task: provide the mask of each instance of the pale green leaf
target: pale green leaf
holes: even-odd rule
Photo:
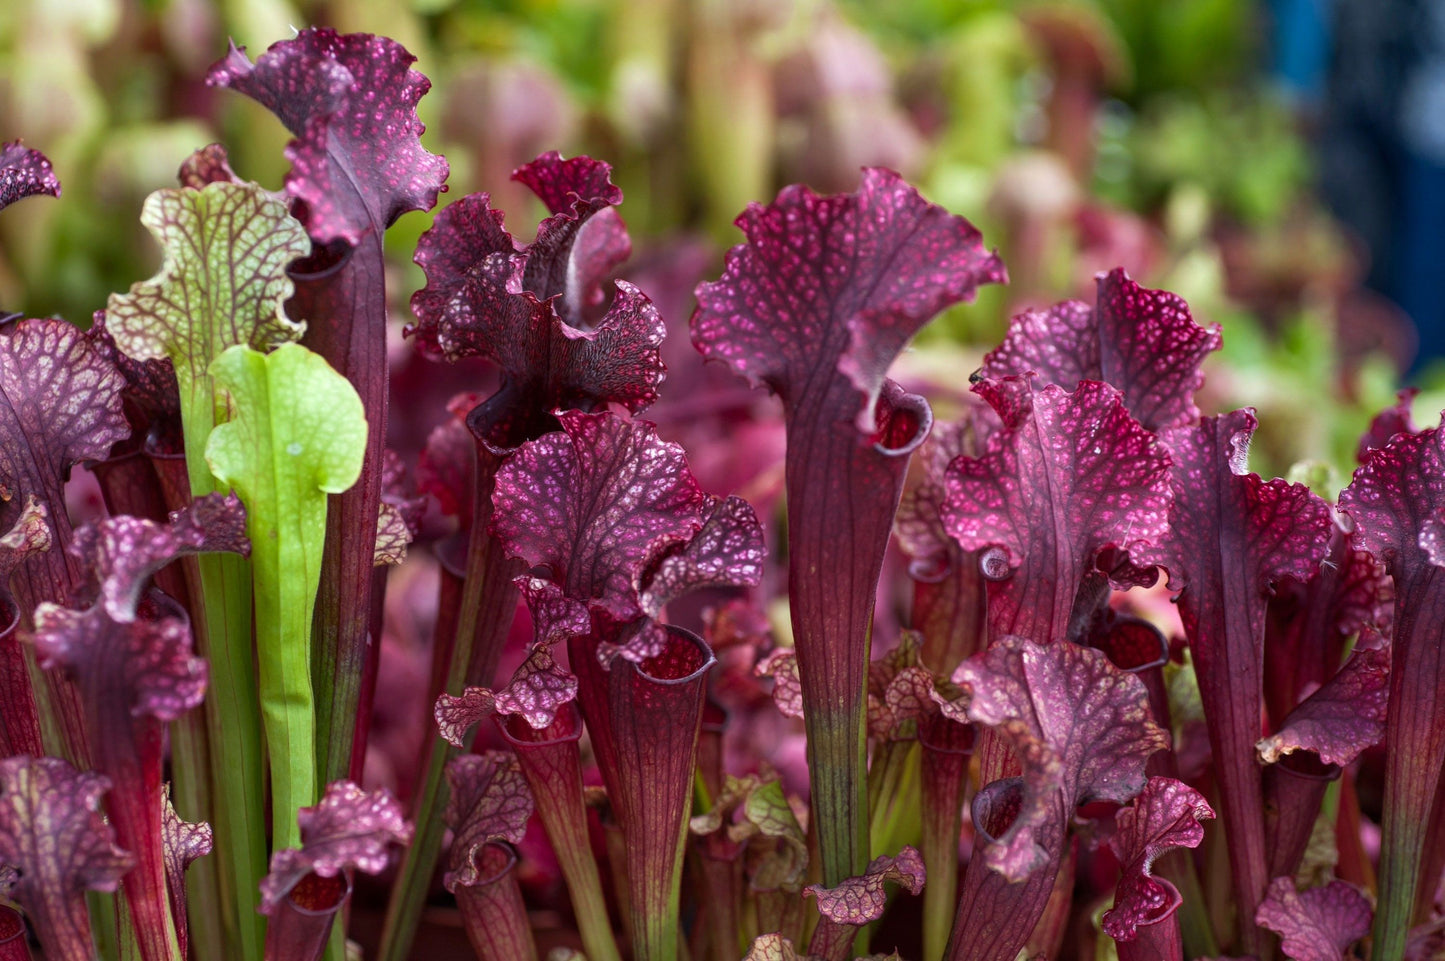
[[[294,814],[317,800],[314,705],[310,674],[310,632],[325,540],[327,494],[346,490],[360,478],[368,428],[360,399],[352,385],[320,356],[299,345],[286,343],[267,355],[241,345],[228,349],[211,365],[210,373],[229,399],[230,420],[214,428],[205,451],[210,470],[223,484],[234,488],[246,505],[251,543],[260,697],[273,774],[275,847],[299,844]]]

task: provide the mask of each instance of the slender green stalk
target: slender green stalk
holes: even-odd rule
[[[246,961],[260,956],[264,923],[258,912],[259,884],[265,870],[265,786],[263,778],[261,730],[252,654],[251,568],[247,559],[231,553],[209,553],[196,556],[204,629],[196,635],[199,652],[209,663],[209,681],[204,711],[211,756],[210,780],[217,879],[222,898],[220,918],[232,961]],[[179,368],[187,472],[193,498],[215,492],[219,487],[204,459],[205,444],[216,422],[215,392],[210,377],[192,378],[187,368]]]
[[[903,845],[917,842],[921,830],[920,807],[920,749],[916,740],[886,742],[878,748],[873,768],[869,770],[870,858],[897,852]]]
[[[115,893],[90,891],[85,894],[97,956],[105,961],[111,961],[120,957],[121,949],[117,897]]]
[[[198,556],[209,649],[200,651],[208,660],[210,676],[205,711],[211,752],[215,850],[223,900],[222,920],[233,961],[252,961],[260,956],[264,921],[258,913],[259,883],[265,871],[265,792],[259,707],[251,650],[250,564],[238,555],[217,553]]]
[[[268,355],[240,345],[227,349],[210,367],[212,375],[229,396],[234,416],[212,432],[205,453],[214,475],[235,487],[247,507],[247,529],[251,540],[260,696],[272,777],[273,849],[300,847],[297,811],[316,802],[320,795],[316,762],[316,722],[311,677],[311,627],[326,530],[327,494],[346,490],[358,480],[365,451],[367,425],[356,390],[320,356],[297,344],[284,344]]]
[[[203,711],[191,711],[171,725],[172,785],[178,811],[183,819],[194,822],[209,821],[213,807],[209,778],[210,755]],[[196,860],[185,872],[188,938],[194,958],[207,960],[223,958],[225,941],[219,913],[223,902],[215,859],[207,857]]]

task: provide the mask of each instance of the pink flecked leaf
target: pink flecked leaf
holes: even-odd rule
[[[61,191],[60,184],[48,159],[40,151],[25,147],[18,141],[0,144],[0,210],[21,199],[40,194],[58,197]]]
[[[1044,383],[1056,384],[1071,392],[1083,380],[1105,381],[1120,390],[1129,413],[1148,431],[1188,425],[1200,417],[1192,397],[1204,380],[1199,367],[1207,355],[1222,345],[1218,324],[1204,329],[1193,321],[1187,304],[1174,293],[1144,288],[1132,281],[1121,267],[1099,277],[1095,306],[1066,301],[1046,310],[1028,311],[1013,318],[1004,343],[985,358],[982,374],[992,380],[1034,371]]]
[[[495,713],[508,715],[520,714],[533,729],[542,730],[549,726],[562,705],[576,699],[579,679],[570,672],[559,667],[552,657],[550,645],[543,643],[535,646],[517,670],[508,686],[495,695]]]
[[[972,691],[967,718],[997,729],[1019,758],[1024,770],[1022,807],[1008,830],[982,852],[987,864],[1012,881],[1022,880],[1048,859],[1048,846],[1061,844],[1072,812],[1083,802],[1105,800],[1123,803],[1136,795],[1145,785],[1144,763],[1151,754],[1168,746],[1168,735],[1153,721],[1146,689],[1137,677],[1117,670],[1103,653],[1062,640],[1044,645],[1013,636],[996,639],[987,650],[963,662],[953,675],[953,682]]]
[[[1256,923],[1273,931],[1281,937],[1281,947],[1286,956],[1294,961],[1345,961],[1351,945],[1369,933],[1374,913],[1369,902],[1357,888],[1343,881],[1333,881],[1326,886],[1301,892],[1296,890],[1292,878],[1274,878],[1255,918]]]
[[[0,326],[0,498],[13,506],[0,510],[0,519],[8,530],[26,496],[33,495],[46,504],[53,522],[64,515],[62,487],[72,465],[85,459],[104,460],[113,445],[129,436],[130,428],[124,416],[121,393],[126,385],[122,375],[80,330],[65,321],[53,320],[21,320]],[[62,547],[68,538],[69,525],[58,531]]]
[[[467,734],[474,725],[495,713],[496,701],[494,693],[485,687],[467,687],[460,697],[442,693],[434,704],[434,719],[442,737],[455,747],[465,748]]]
[[[105,777],[91,772],[78,772],[64,759],[18,756],[0,760],[0,862],[15,867],[19,873],[12,894],[21,903],[47,955],[63,958],[93,957],[85,891],[114,891],[134,860],[114,843],[114,834],[101,813],[101,798],[111,785]]]
[[[592,626],[590,614],[586,605],[568,598],[557,584],[544,578],[522,575],[514,579],[532,616],[535,645],[552,645],[589,632]]]
[[[680,447],[660,440],[651,424],[627,421],[611,413],[588,414],[569,410],[558,415],[564,430],[524,444],[497,473],[493,529],[510,554],[535,567],[544,565],[567,597],[600,607],[620,622],[642,613],[634,586],[646,566],[671,544],[685,542],[700,530],[706,499],[692,476]]]
[[[777,648],[761,660],[756,666],[754,672],[757,677],[773,678],[774,682],[772,697],[779,710],[786,717],[803,718],[803,700],[795,650],[791,648]]]
[[[428,284],[411,298],[417,325],[409,329],[421,347],[450,359],[482,355],[503,369],[504,386],[493,399],[487,416],[489,442],[504,449],[555,428],[549,414],[556,409],[594,409],[614,401],[635,413],[652,403],[664,375],[659,346],[666,331],[659,314],[646,295],[629,283],[618,281],[611,304],[595,323],[569,311],[567,297],[601,301],[600,293],[565,291],[566,285],[600,286],[600,281],[581,277],[569,258],[576,229],[603,199],[578,203],[579,214],[569,210],[546,220],[536,242],[522,247],[513,240],[485,194],[475,194],[446,207],[419,242],[415,260],[426,272]],[[580,157],[562,164],[596,162]]]
[[[1027,416],[1013,409],[998,410],[1005,421],[1017,425],[994,435],[981,458],[959,457],[948,466],[944,526],[965,550],[980,550],[989,588],[989,628],[993,634],[1018,633],[1043,643],[1064,636],[1079,584],[1105,547],[1135,553],[1164,536],[1171,496],[1168,484],[1169,456],[1154,434],[1143,429],[1128,412],[1117,389],[1095,381],[1083,381],[1071,394],[1054,385],[1020,395],[1010,390],[1018,381],[983,382],[991,403],[1029,404]]]
[[[249,556],[250,544],[246,534],[246,511],[236,494],[210,494],[196,500],[185,509],[172,512],[167,523],[128,516],[109,517],[76,531],[70,550],[99,582],[100,600],[110,618],[120,623],[134,620],[142,592],[155,572],[179,557],[208,552],[229,552]]]
[[[1423,564],[1433,564],[1427,547],[1422,542],[1422,535],[1445,511],[1445,452],[1439,427],[1412,433],[1396,433],[1386,446],[1372,449],[1354,475],[1352,482],[1340,495],[1339,508],[1355,522],[1355,543],[1383,560],[1399,580],[1401,573]]]
[[[640,572],[635,584],[644,612],[654,618],[660,617],[665,606],[673,600],[696,589],[712,586],[755,586],[760,582],[766,554],[761,526],[751,505],[740,497],[731,496],[724,499],[710,498],[710,505],[703,508],[706,519],[697,534],[683,546],[666,556],[650,577]]]
[[[479,883],[485,878],[477,874],[475,852],[489,841],[502,838],[514,844],[520,843],[534,808],[533,797],[514,753],[489,750],[483,754],[462,755],[448,764],[447,777],[451,789],[444,817],[446,824],[455,832],[448,858],[449,870],[443,877],[447,890]]]
[[[311,873],[328,878],[337,876],[347,869],[375,875],[387,868],[389,845],[410,843],[414,828],[405,820],[402,807],[390,793],[384,789],[370,792],[347,780],[338,780],[328,786],[321,801],[298,812],[302,846],[275,852],[272,857],[269,872],[260,884],[262,913],[270,915],[296,884]]]
[[[1362,650],[1356,651],[1334,677],[1291,711],[1277,733],[1258,742],[1257,749],[1261,762],[1274,763],[1282,756],[1298,750],[1314,750],[1325,764],[1347,765],[1365,749],[1380,742],[1384,736],[1389,693],[1390,650]]]
[[[1330,525],[1328,505],[1301,484],[1289,484],[1280,479],[1266,481],[1246,470],[1249,442],[1257,423],[1252,409],[1240,409],[1225,415],[1204,418],[1198,427],[1166,432],[1163,437],[1175,461],[1170,482],[1175,494],[1169,536],[1148,556],[1169,569],[1171,585],[1187,583],[1193,570],[1219,551],[1205,552],[1205,542],[1218,543],[1222,517],[1243,522],[1243,550],[1225,560],[1243,565],[1251,582],[1263,595],[1274,581],[1288,576],[1303,581],[1313,575],[1327,547]],[[1205,493],[1217,488],[1219,500]]]
[[[416,59],[393,40],[366,34],[338,34],[330,28],[312,27],[273,45],[252,64],[242,48],[232,46],[228,55],[210,69],[207,84],[232,88],[270,109],[296,138],[286,149],[293,166],[286,178],[286,192],[304,206],[301,217],[313,239],[321,243],[339,238],[355,246],[366,233],[383,231],[409,210],[431,210],[444,187],[449,168],[445,159],[427,152],[418,139],[425,128],[416,115],[416,105],[431,85],[425,76],[409,68]]]
[[[1254,947],[1259,936],[1251,920],[1268,880],[1261,771],[1253,756],[1263,710],[1263,660],[1266,602],[1277,581],[1288,576],[1304,582],[1313,575],[1327,550],[1332,526],[1329,506],[1305,487],[1277,479],[1266,481],[1247,471],[1248,442],[1257,423],[1251,410],[1204,418],[1197,426],[1163,432],[1163,438],[1174,459],[1170,482],[1174,495],[1168,536],[1139,558],[1167,568],[1170,588],[1181,592],[1177,601],[1199,681],[1215,768],[1221,788],[1221,814],[1229,845],[1232,879],[1239,905],[1239,943]]]
[[[805,394],[821,397],[840,376],[856,391],[851,410],[838,410],[838,419],[854,419],[863,434],[875,432],[874,412],[889,364],[906,343],[935,313],[956,302],[972,299],[979,284],[1004,281],[1006,274],[999,258],[983,249],[979,233],[968,221],[927,202],[894,172],[866,168],[857,192],[821,197],[802,185],[786,187],[771,205],[751,204],[736,222],[748,241],[730,250],[721,280],[698,287],[698,308],[692,319],[693,342],[707,358],[721,360],[755,386],[767,385],[790,409],[805,403]]]
[[[1134,941],[1138,927],[1159,922],[1176,908],[1178,895],[1167,882],[1152,876],[1152,866],[1157,858],[1171,849],[1198,847],[1204,838],[1203,820],[1215,818],[1215,813],[1201,794],[1182,782],[1170,778],[1151,777],[1131,807],[1121,808],[1115,815],[1117,831],[1108,841],[1123,868],[1112,908],[1102,918],[1102,929],[1117,941]]]
[[[1414,398],[1419,392],[1417,388],[1406,388],[1398,392],[1396,403],[1377,414],[1360,440],[1356,452],[1357,461],[1362,464],[1366,462],[1370,451],[1377,448],[1384,448],[1395,435],[1400,433],[1411,434],[1416,433],[1419,429],[1414,422],[1411,413]]]
[[[127,621],[115,621],[98,605],[82,612],[43,602],[36,608],[34,643],[40,664],[46,668],[62,667],[89,697],[119,698],[133,716],[147,715],[169,722],[202,703],[207,685],[207,663],[195,655],[190,626],[185,616],[140,617]]]
[[[906,845],[895,857],[884,856],[874,859],[863,875],[847,879],[836,887],[828,888],[815,884],[805,890],[816,896],[818,911],[826,918],[838,924],[858,926],[880,919],[886,904],[885,882],[896,883],[915,895],[921,892],[925,882],[926,873],[922,857],[916,849]]]

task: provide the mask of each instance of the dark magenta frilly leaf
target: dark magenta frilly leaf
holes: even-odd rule
[[[98,581],[100,601],[110,619],[120,622],[134,621],[142,592],[155,572],[179,557],[206,552],[229,552],[249,556],[250,544],[246,534],[246,511],[236,494],[210,494],[197,499],[187,508],[170,513],[168,524],[129,516],[109,517],[77,530],[70,549]]]
[[[293,166],[286,178],[286,192],[305,206],[301,217],[314,241],[342,239],[355,246],[367,232],[380,233],[406,211],[431,209],[446,186],[447,161],[426,151],[418,139],[425,128],[416,115],[416,104],[431,86],[427,78],[409,67],[416,59],[395,41],[366,34],[339,34],[327,27],[303,29],[294,39],[277,42],[252,65],[242,48],[232,46],[228,55],[210,69],[206,82],[242,92],[272,111],[296,138],[286,149]]]
[[[58,549],[49,553],[47,572],[33,572],[50,580],[30,584],[30,573],[38,560],[22,564],[16,590],[22,606],[29,610],[41,600],[63,601],[79,572],[62,550],[70,541],[70,528],[64,508],[63,485],[72,465],[82,460],[104,460],[113,445],[129,436],[130,429],[123,412],[124,377],[77,328],[61,320],[22,320],[0,326],[0,499],[8,503],[0,509],[0,526],[9,529],[27,496],[36,496],[49,510]]]
[[[1097,277],[1097,299],[1094,307],[1072,300],[1044,310],[1033,310],[1014,316],[1003,344],[986,356],[981,373],[991,379],[1035,372],[1042,383],[1055,384],[1070,392],[1084,380],[1104,381],[1119,389],[1130,414],[1148,430],[1187,426],[1200,416],[1192,397],[1204,380],[1199,368],[1206,355],[1222,346],[1218,324],[1204,329],[1195,323],[1184,300],[1171,292],[1144,288],[1132,281],[1121,267]]]
[[[1215,813],[1201,794],[1182,782],[1169,778],[1151,777],[1131,807],[1121,808],[1115,815],[1116,832],[1108,841],[1122,867],[1122,874],[1115,893],[1114,906],[1103,915],[1102,929],[1117,941],[1132,941],[1140,927],[1161,922],[1178,907],[1178,895],[1170,883],[1153,875],[1152,867],[1157,858],[1173,848],[1197,848],[1204,838],[1203,820],[1215,818]]]
[[[483,687],[468,687],[459,697],[442,693],[434,705],[434,717],[442,737],[455,747],[461,748],[465,746],[467,734],[471,728],[495,712],[496,700],[492,691]]]
[[[0,761],[0,861],[18,869],[19,876],[12,893],[23,907],[48,957],[61,961],[92,961],[94,956],[85,891],[113,891],[133,863],[129,854],[117,847],[101,813],[101,796],[111,787],[105,776],[78,772],[62,759],[19,756]]]
[[[1278,732],[1259,741],[1256,747],[1260,761],[1273,764],[1281,757],[1299,750],[1314,751],[1325,764],[1347,765],[1367,748],[1379,743],[1384,736],[1389,694],[1390,654],[1388,649],[1361,649],[1356,651],[1334,677],[1297,706],[1287,717]]]
[[[927,878],[921,854],[912,846],[904,846],[896,857],[883,856],[873,860],[863,875],[847,879],[840,885],[830,888],[819,885],[811,885],[807,891],[816,897],[818,910],[824,917],[838,924],[858,926],[880,919],[886,904],[885,882],[897,883],[915,896],[921,891]]]
[[[482,754],[462,755],[448,763],[447,776],[451,789],[443,819],[455,834],[448,860],[450,867],[443,880],[448,891],[480,883],[484,879],[477,872],[476,855],[490,840],[503,839],[515,844],[520,843],[534,808],[532,793],[522,773],[515,755],[502,751],[489,751]]]
[[[158,590],[142,596],[152,574],[179,556],[214,551],[248,552],[244,508],[234,495],[213,494],[197,499],[163,523],[121,515],[89,524],[77,531],[70,549],[90,573],[97,600],[82,611],[42,602],[35,612],[34,644],[42,667],[63,669],[80,694],[94,765],[114,782],[106,807],[120,843],[135,853],[138,862],[123,883],[140,944],[140,956],[148,961],[162,961],[170,955],[166,932],[171,903],[167,895],[167,866],[164,859],[163,725],[202,703],[207,683],[207,664],[195,655],[187,611]]]
[[[553,410],[575,408],[590,410],[614,401],[635,413],[653,403],[664,374],[659,347],[666,329],[649,298],[633,285],[618,280],[610,307],[594,324],[570,313],[565,298],[588,296],[565,286],[584,282],[571,259],[571,240],[591,212],[608,201],[598,198],[579,200],[575,207],[545,220],[536,242],[520,247],[503,227],[501,213],[491,209],[486,194],[474,194],[448,206],[420,240],[415,260],[427,273],[428,283],[411,298],[417,325],[411,329],[423,349],[439,352],[449,360],[482,355],[502,368],[505,383],[488,407],[486,441],[503,450],[554,428],[549,416]],[[564,162],[548,154],[523,170],[548,162],[563,169],[579,163],[609,169],[585,157]]]
[[[1266,604],[1275,582],[1287,577],[1306,582],[1315,572],[1328,547],[1331,525],[1329,506],[1302,485],[1291,485],[1280,479],[1266,481],[1247,470],[1248,443],[1257,423],[1252,411],[1247,409],[1204,419],[1197,426],[1166,431],[1162,436],[1174,459],[1170,482],[1174,495],[1168,534],[1154,550],[1139,558],[1167,568],[1170,588],[1179,592],[1178,603],[1202,695],[1216,775],[1221,785],[1223,822],[1228,838],[1234,889],[1240,905],[1238,946],[1252,953],[1262,951],[1252,918],[1268,882],[1261,770],[1254,757],[1263,708],[1263,669]]]
[[[695,536],[684,545],[667,555],[650,575],[641,574],[633,581],[644,613],[653,618],[659,618],[669,602],[694,590],[711,586],[755,585],[760,582],[766,557],[761,525],[751,505],[740,497],[730,496],[726,498],[712,498],[702,512],[706,518]]]
[[[62,189],[50,162],[40,151],[25,147],[18,141],[0,144],[0,210],[21,199],[40,194],[58,197]]]
[[[688,469],[682,448],[660,440],[651,424],[627,421],[611,413],[588,414],[569,410],[559,415],[563,430],[524,444],[497,473],[493,530],[511,553],[533,567],[543,567],[568,598],[603,609],[617,621],[626,621],[642,613],[635,585],[650,562],[671,546],[685,543],[701,529],[707,500]]]
[[[549,645],[539,644],[533,648],[516,672],[508,685],[495,695],[495,712],[504,715],[520,714],[531,727],[539,731],[550,726],[562,705],[575,700],[578,688],[578,678],[556,664]]]
[[[790,608],[807,710],[809,762],[825,883],[837,884],[867,865],[863,746],[864,685],[877,583],[909,456],[927,435],[933,415],[926,402],[886,378],[887,368],[912,336],[944,307],[973,297],[979,284],[1003,281],[1006,271],[969,222],[927,202],[893,171],[865,168],[856,192],[820,197],[804,186],[787,186],[770,205],[751,204],[735,222],[747,239],[729,252],[721,279],[697,287],[698,307],[691,320],[693,343],[707,359],[721,361],[754,386],[765,386],[782,400],[786,426]]]
[[[410,843],[413,827],[405,821],[401,805],[385,789],[369,792],[350,781],[341,780],[328,785],[321,802],[297,812],[303,847],[274,852],[270,865],[270,871],[261,883],[260,912],[270,915],[298,883],[311,873],[327,878],[338,877],[343,871],[358,870],[375,875],[387,866],[389,845]]]
[[[1007,279],[1001,260],[983,248],[980,234],[968,221],[926,201],[894,172],[869,167],[855,193],[820,197],[804,186],[787,186],[769,206],[754,203],[735,221],[748,240],[730,251],[722,279],[698,287],[698,309],[692,320],[693,342],[707,358],[721,360],[755,386],[768,386],[791,409],[808,402],[807,394],[830,390],[837,375],[847,379],[855,393],[850,410],[834,412],[843,420],[855,417],[864,435],[876,432],[875,409],[889,364],[910,338],[944,307],[973,297],[978,285]]]
[[[572,328],[587,328],[590,308],[596,308],[604,299],[603,282],[607,275],[631,255],[631,243],[621,219],[612,207],[622,202],[622,192],[610,182],[611,166],[586,156],[564,159],[552,150],[516,170],[511,178],[527,185],[545,204],[552,215],[540,224],[535,239],[528,247],[522,271],[513,281],[513,288],[529,291],[544,300],[553,298],[557,314]]]
[[[997,730],[1017,754],[1024,768],[1024,794],[1020,810],[1006,833],[982,850],[980,860],[1013,881],[1021,880],[1061,853],[1063,838],[1074,809],[1089,801],[1127,802],[1145,786],[1144,764],[1151,754],[1168,746],[1168,736],[1152,719],[1146,690],[1139,678],[1116,669],[1102,652],[1065,642],[1042,645],[1020,637],[1004,637],[959,666],[951,680],[971,693],[967,718]]]
[[[552,581],[532,576],[522,575],[514,579],[533,619],[534,643],[551,645],[588,632],[591,628],[591,619],[587,606],[566,596],[561,587]]]
[[[1009,427],[991,437],[983,456],[956,458],[948,468],[944,526],[965,550],[979,551],[988,587],[990,636],[1017,634],[1042,643],[1065,637],[1079,586],[1103,549],[1112,547],[1136,554],[1165,534],[1171,494],[1168,484],[1170,458],[1164,447],[1129,414],[1117,389],[1096,381],[1084,381],[1069,394],[1056,385],[1035,390],[1026,379],[984,381],[977,386]]]
[[[809,956],[827,961],[845,961],[851,955],[857,927],[881,918],[886,905],[885,882],[894,882],[916,895],[923,889],[926,873],[922,857],[916,849],[905,846],[896,857],[879,857],[870,862],[863,874],[849,878],[830,888],[815,884],[806,889],[806,894],[816,897],[820,919],[812,934],[809,945]]]
[[[1403,955],[1420,873],[1426,829],[1445,760],[1445,660],[1439,655],[1445,648],[1445,569],[1440,566],[1439,520],[1445,513],[1445,446],[1438,426],[1415,433],[1396,432],[1385,446],[1370,450],[1339,499],[1339,508],[1354,522],[1354,545],[1368,550],[1384,563],[1395,585],[1394,627],[1385,740],[1387,744],[1379,899],[1374,935],[1376,957]]]
[[[1369,932],[1373,913],[1369,902],[1361,891],[1346,882],[1336,880],[1323,887],[1297,892],[1292,878],[1282,877],[1271,881],[1267,896],[1258,909],[1256,923],[1273,931],[1281,937],[1281,946],[1285,956],[1296,961],[1347,961],[1350,946]]]
[[[171,616],[118,623],[96,608],[80,612],[43,602],[37,610],[34,642],[42,667],[64,667],[89,699],[97,697],[119,701],[133,716],[146,715],[170,722],[201,703],[206,689],[207,673],[205,661],[195,656],[188,619]],[[124,731],[105,731],[107,735],[122,739]],[[86,705],[91,711],[103,705]]]

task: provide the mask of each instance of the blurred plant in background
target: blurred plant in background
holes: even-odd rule
[[[431,147],[453,160],[451,199],[485,188],[505,211],[529,211],[525,188],[507,179],[511,170],[546,148],[613,158],[643,270],[661,279],[668,323],[678,330],[692,307],[689,291],[737,237],[729,222],[734,212],[796,180],[830,192],[852,188],[860,165],[887,165],[920,183],[931,198],[976,220],[1013,267],[1013,284],[983,292],[983,308],[946,317],[926,336],[930,355],[951,347],[962,359],[931,357],[918,371],[969,369],[1019,306],[1091,294],[1094,272],[1121,264],[1143,283],[1180,291],[1203,319],[1223,322],[1226,347],[1209,382],[1225,407],[1247,398],[1261,406],[1260,469],[1278,472],[1307,457],[1344,468],[1369,413],[1385,406],[1414,349],[1409,323],[1392,306],[1359,290],[1365,259],[1310,195],[1311,157],[1289,105],[1272,94],[1258,68],[1261,9],[1246,0],[1035,2],[924,0],[878,4],[857,0],[413,0],[405,4],[367,0],[15,0],[0,8],[0,131],[47,152],[65,186],[67,204],[23,204],[0,227],[0,303],[79,321],[155,264],[133,213],[149,191],[172,183],[177,158],[224,135],[241,174],[277,186],[285,169],[285,131],[265,110],[203,86],[203,73],[228,36],[256,53],[308,22],[391,35],[415,52],[440,93],[421,104]],[[431,218],[404,219],[387,239],[396,256],[394,323],[409,319],[400,299],[422,279],[406,256]]]

